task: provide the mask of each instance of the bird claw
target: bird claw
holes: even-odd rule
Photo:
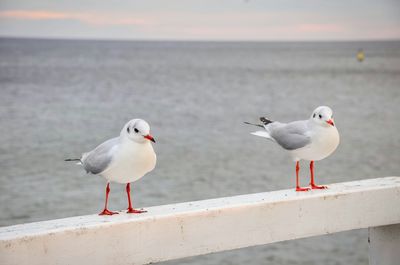
[[[144,213],[148,212],[146,210],[142,210],[141,208],[141,210],[137,210],[132,208],[128,208],[126,213],[136,213],[137,214]]]
[[[109,215],[120,214],[118,212],[114,212],[107,209],[105,209],[100,213],[98,214],[101,215]]]
[[[311,189],[309,188],[296,187],[296,191],[298,192],[303,191],[308,191]]]
[[[318,186],[320,185],[311,184],[311,189],[328,189],[328,187],[323,185]]]

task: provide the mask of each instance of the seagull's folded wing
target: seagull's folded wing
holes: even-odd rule
[[[108,167],[112,160],[113,150],[118,146],[119,142],[119,138],[118,137],[109,140],[103,143],[90,152],[83,155],[82,160],[83,165],[85,169],[88,173],[98,174],[104,171]]]
[[[308,134],[309,130],[307,125],[307,121],[299,121],[286,124],[282,124],[282,126],[276,127],[271,130],[270,134],[273,139],[281,146],[287,150],[293,150],[301,148],[306,146],[311,143],[311,139]]]

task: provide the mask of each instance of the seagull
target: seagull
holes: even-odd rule
[[[332,154],[336,149],[339,144],[340,139],[338,131],[335,125],[331,108],[324,106],[319,106],[312,112],[311,117],[307,120],[296,121],[288,123],[283,123],[270,120],[264,117],[259,118],[262,124],[245,123],[263,128],[263,130],[252,132],[251,134],[269,139],[275,142],[283,148],[288,151],[292,158],[296,163],[296,191],[308,191],[310,188],[304,188],[299,186],[299,169],[300,171],[299,160],[305,160],[310,161],[311,185],[311,189],[326,189],[328,186],[320,186],[315,184],[314,177],[314,161],[322,160]]]
[[[154,169],[156,164],[156,155],[152,146],[151,142],[156,142],[150,133],[150,127],[148,123],[141,119],[133,119],[126,123],[121,131],[119,136],[108,140],[104,142],[91,151],[82,154],[81,158],[77,159],[67,159],[64,161],[78,161],[88,173],[102,176],[107,180],[105,204],[104,209],[99,215],[111,215],[119,213],[108,210],[107,206],[110,189],[110,182],[114,182],[126,184],[126,189],[128,200],[128,204],[127,213],[142,213],[147,211],[134,209],[132,206],[130,194],[130,182],[133,182],[141,178],[146,174]]]

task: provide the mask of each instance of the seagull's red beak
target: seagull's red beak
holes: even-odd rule
[[[149,134],[147,135],[146,135],[143,137],[155,143],[155,139]]]
[[[325,121],[332,126],[334,126],[334,123],[332,119],[327,120],[329,121]]]

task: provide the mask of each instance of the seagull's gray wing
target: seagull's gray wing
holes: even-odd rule
[[[277,124],[277,126],[273,126],[269,129],[271,137],[282,147],[287,150],[293,150],[301,148],[310,144],[311,140],[309,134],[308,121],[298,121],[285,124]]]
[[[82,159],[81,158],[84,169],[85,169],[87,173],[98,174],[104,171],[112,161],[112,155],[115,150],[119,144],[119,137],[108,140],[101,144],[93,150],[87,153],[83,154]]]

